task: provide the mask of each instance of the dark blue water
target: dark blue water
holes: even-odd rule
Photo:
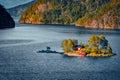
[[[120,49],[120,31],[114,30],[93,30],[81,28],[80,27],[68,26],[47,25],[37,25],[17,24],[15,29],[8,29],[0,30],[0,80],[119,80],[120,78],[120,53],[119,55]],[[110,57],[104,58],[100,58],[80,57],[68,57],[61,54],[43,53],[37,53],[37,51],[41,50],[46,49],[46,46],[50,46],[52,50],[59,51],[57,52],[62,52],[61,43],[62,39],[76,39],[83,42],[87,42],[87,41],[92,34],[101,34],[101,33],[105,35],[111,45],[111,46],[113,50],[117,55]]]

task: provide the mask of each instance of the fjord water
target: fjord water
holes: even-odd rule
[[[118,30],[94,30],[77,27],[71,26],[48,25],[38,25],[20,24],[16,23],[16,28],[10,29],[6,29],[0,30],[0,80],[50,80],[62,80],[60,79],[67,80],[119,80],[120,78],[120,31]],[[37,51],[41,50],[45,50],[47,46],[51,47],[51,50],[54,50],[58,52],[62,52],[61,43],[62,39],[76,39],[83,42],[87,42],[87,41],[92,34],[101,34],[101,33],[105,35],[105,36],[108,40],[113,50],[117,55],[110,57],[104,58],[100,58],[80,57],[68,57],[61,54],[49,53],[37,53]]]

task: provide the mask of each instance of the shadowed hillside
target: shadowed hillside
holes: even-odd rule
[[[2,5],[0,5],[0,29],[5,28],[11,28],[15,27],[15,23],[13,19],[10,15]]]

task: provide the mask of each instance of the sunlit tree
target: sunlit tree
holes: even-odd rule
[[[88,55],[91,51],[91,48],[88,46],[86,46],[86,47],[82,49],[82,51],[88,53]]]
[[[106,49],[104,48],[103,47],[100,51],[100,53],[104,53],[102,54],[106,53]]]
[[[69,40],[64,40],[62,41],[62,45],[64,52],[72,52],[73,51],[75,46],[78,42],[79,41],[72,39],[74,40],[70,39],[67,39]]]
[[[91,36],[88,41],[91,46],[94,47],[98,47],[99,45],[98,40],[99,42],[99,37],[98,36],[94,34],[94,35]]]
[[[67,42],[68,48],[68,52],[71,52],[73,49],[74,44],[73,43],[71,39],[69,39],[67,40],[68,44]]]
[[[91,49],[91,53],[97,54],[99,50],[97,47],[92,47]]]
[[[63,40],[62,43],[62,45],[64,52],[68,52],[67,44],[67,40]]]

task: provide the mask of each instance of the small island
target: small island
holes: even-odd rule
[[[83,57],[87,56],[94,57],[106,57],[115,55],[114,53],[113,55],[112,49],[109,43],[108,42],[108,41],[103,34],[98,35],[100,36],[93,34],[95,35],[92,35],[89,39],[87,43],[80,42],[78,45],[78,40],[70,39],[66,40],[66,39],[62,41],[62,45],[64,52],[65,55],[70,56],[79,56]]]

